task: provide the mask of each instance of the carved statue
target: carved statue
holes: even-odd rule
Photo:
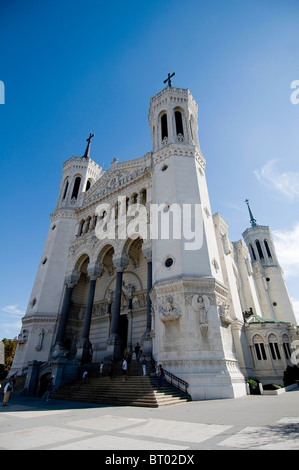
[[[225,324],[228,325],[232,323],[232,319],[229,314],[229,305],[225,303],[222,303],[219,307],[219,313],[221,321]]]
[[[135,290],[135,286],[130,283],[126,284],[123,280],[122,291],[123,293],[126,298],[131,299],[134,291]]]
[[[200,296],[198,295],[194,295],[191,302],[192,307],[194,311],[199,313],[199,319],[200,329],[203,331],[207,331],[208,327],[207,314],[210,307],[210,303],[209,299],[207,295]]]
[[[36,347],[36,351],[41,351],[42,349],[43,342],[45,334],[45,330],[43,328],[39,334],[39,341],[37,346]]]
[[[114,291],[109,288],[106,296],[108,303],[112,303],[113,301],[114,295]]]

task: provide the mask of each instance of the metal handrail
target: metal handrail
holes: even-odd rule
[[[168,371],[163,368],[165,376],[166,381],[180,390],[186,394],[188,394],[187,390],[189,386],[189,385],[187,382]],[[172,382],[175,381],[177,382],[177,386],[175,383]],[[168,376],[170,379],[170,381],[168,380],[167,379]],[[180,387],[182,386],[183,388]]]
[[[189,396],[187,389],[188,389],[189,385],[187,382],[180,378],[176,376],[172,373],[168,371],[163,368],[163,369],[165,376],[165,380],[172,385],[182,392]],[[151,361],[156,371],[157,367],[157,363],[153,357],[152,357]],[[176,382],[178,383],[173,383]]]

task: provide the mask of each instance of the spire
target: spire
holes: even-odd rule
[[[91,138],[95,135],[90,133],[89,138],[85,140],[88,142],[85,152],[83,156],[83,158],[90,158],[90,146]]]
[[[247,204],[250,217],[250,219],[251,227],[255,227],[257,226],[256,221],[254,218],[249,205],[249,201],[247,198],[245,201],[246,205]]]

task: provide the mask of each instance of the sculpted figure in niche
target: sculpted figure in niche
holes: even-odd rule
[[[194,311],[199,313],[199,319],[200,329],[205,332],[208,328],[207,314],[210,307],[210,302],[207,295],[200,296],[198,295],[194,295],[192,299],[191,305],[194,310]]]

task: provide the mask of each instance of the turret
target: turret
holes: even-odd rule
[[[64,208],[70,208],[75,209],[81,206],[85,194],[94,183],[102,174],[102,168],[90,159],[90,150],[91,138],[95,135],[91,133],[87,141],[87,145],[83,157],[72,157],[63,164],[63,170],[60,190],[56,206],[55,211]]]
[[[278,260],[270,228],[267,226],[258,225],[254,217],[250,208],[248,199],[245,200],[249,211],[251,227],[245,230],[243,236],[248,248],[253,266],[253,270],[260,299],[261,307],[263,316],[269,318],[276,320],[284,321],[296,324],[294,313],[285,282],[283,272]]]

